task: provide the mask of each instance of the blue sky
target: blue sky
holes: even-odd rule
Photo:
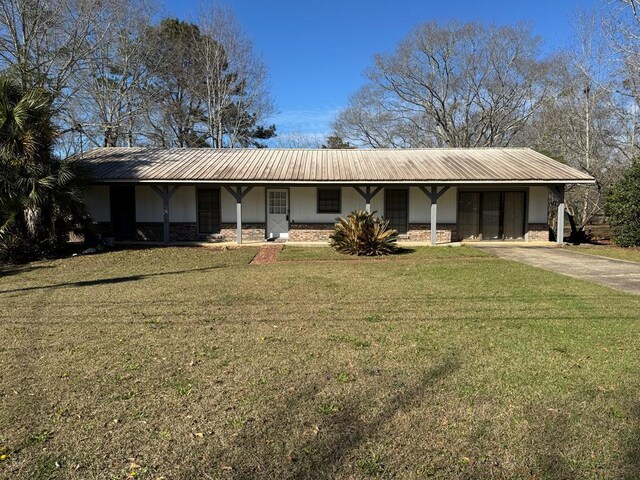
[[[275,122],[279,132],[299,132],[325,135],[330,129],[330,123],[340,109],[345,106],[350,95],[364,83],[364,71],[370,64],[374,53],[392,51],[397,43],[418,23],[431,20],[447,21],[454,19],[462,21],[479,20],[488,23],[511,24],[523,21],[530,22],[535,33],[543,37],[546,50],[564,46],[570,41],[572,18],[576,11],[602,4],[605,0],[365,0],[230,0],[221,4],[232,8],[238,20],[269,68],[271,90],[275,99],[278,114],[268,122]],[[197,2],[185,0],[166,0],[168,14],[187,19],[197,11]]]

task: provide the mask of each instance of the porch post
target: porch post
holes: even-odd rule
[[[240,245],[242,242],[242,188],[243,187],[239,186],[236,189],[236,216],[237,220],[236,241]]]
[[[162,189],[163,213],[163,243],[169,243],[170,236],[169,213],[169,189],[168,185],[164,185]]]
[[[438,197],[437,186],[432,186],[431,189],[430,199],[431,199],[430,225],[431,233],[431,244],[435,246],[437,243],[437,205]]]
[[[556,192],[558,201],[557,222],[556,242],[560,245],[564,245],[564,228],[565,206],[565,185],[561,185],[556,187]]]
[[[235,187],[235,189],[227,185],[224,185],[224,188],[235,198],[236,202],[236,218],[237,222],[236,235],[236,242],[240,245],[242,242],[242,199],[254,186],[250,186],[243,189],[240,185]]]
[[[163,206],[163,243],[169,243],[170,239],[169,205],[170,199],[179,187],[175,186],[170,190],[168,185],[163,185],[161,189],[155,185],[151,185],[151,188],[161,197]]]
[[[368,186],[366,187],[365,206],[365,211],[368,213],[372,212],[371,211],[371,195],[370,186]]]
[[[382,190],[382,186],[376,187],[372,192],[370,186],[366,186],[364,191],[358,186],[352,186],[360,195],[365,201],[365,208],[366,212],[371,213],[371,200]]]
[[[420,190],[429,198],[431,204],[430,219],[431,244],[436,246],[437,242],[437,204],[439,197],[440,197],[449,190],[450,186],[445,186],[438,192],[438,186],[432,185],[430,190],[424,186],[419,186]]]

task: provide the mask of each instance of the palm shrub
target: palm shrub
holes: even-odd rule
[[[640,246],[640,160],[636,160],[629,169],[625,171],[620,180],[613,184],[608,195],[606,206],[606,211],[609,216],[609,220],[613,230],[615,240],[618,245],[627,247],[632,246]]]
[[[21,261],[48,255],[64,246],[69,231],[80,230],[89,223],[82,199],[82,175],[78,167],[71,161],[63,161],[56,157],[53,150],[57,133],[51,122],[51,98],[44,90],[36,89],[25,92],[5,76],[0,78],[0,259]]]
[[[346,254],[362,256],[379,256],[391,254],[397,252],[397,230],[389,228],[389,222],[376,216],[376,212],[367,212],[363,210],[352,211],[346,218],[339,218],[335,224],[334,231],[330,238],[330,245],[338,251]]]

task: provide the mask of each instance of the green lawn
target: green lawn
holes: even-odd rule
[[[315,246],[311,247],[303,246],[285,246],[279,256],[279,261],[297,261],[340,260],[373,261],[371,260],[384,261],[409,261],[414,262],[420,259],[429,259],[471,257],[475,257],[488,256],[489,254],[468,246],[458,247],[439,247],[435,248],[429,247],[401,247],[397,255],[385,257],[380,257],[366,258],[342,254],[331,248],[323,246]]]
[[[579,246],[571,246],[565,247],[577,252],[578,252],[601,256],[629,261],[640,262],[640,248],[632,248],[634,247],[627,248],[612,246],[584,245]]]
[[[0,461],[0,478],[121,479],[135,472],[137,478],[158,479],[220,478],[224,479],[363,478],[516,478],[529,479],[638,478],[640,467],[640,319],[640,298],[483,254],[471,248],[424,248],[387,260],[367,259],[343,261],[327,249],[284,248],[281,263],[248,266],[256,248],[231,250],[175,248],[124,251],[38,263],[0,272],[0,447],[7,459]]]

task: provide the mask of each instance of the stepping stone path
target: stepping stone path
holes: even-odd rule
[[[254,265],[258,265],[271,264],[276,262],[278,256],[284,245],[282,244],[271,244],[262,246],[258,252],[254,257],[250,263],[250,264]]]

